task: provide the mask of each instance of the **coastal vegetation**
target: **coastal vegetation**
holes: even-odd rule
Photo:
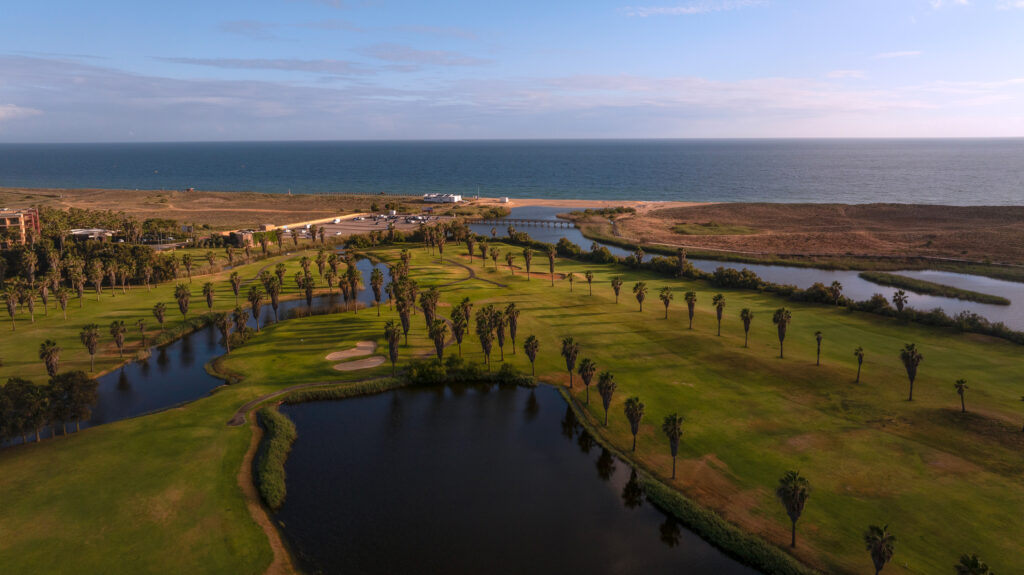
[[[714,222],[691,222],[672,225],[672,231],[678,234],[686,236],[730,235],[746,235],[758,233],[757,229],[746,226],[721,224]]]
[[[1008,298],[978,292],[896,274],[874,271],[866,271],[858,274],[862,279],[884,286],[900,288],[923,295],[932,295],[988,304],[1009,306],[1011,302]]]
[[[800,573],[809,568],[845,573],[864,572],[875,553],[865,553],[864,528],[898,522],[900,534],[927,533],[927,537],[902,540],[885,572],[947,572],[964,553],[976,553],[996,567],[1013,564],[1019,547],[1012,529],[1024,507],[1020,486],[1020,376],[1019,347],[1001,340],[865,313],[850,313],[825,287],[821,301],[747,286],[743,276],[686,276],[676,258],[600,263],[557,249],[537,282],[489,264],[473,265],[461,248],[449,250],[441,262],[419,243],[362,248],[395,269],[394,308],[377,313],[313,314],[264,326],[215,365],[238,381],[211,396],[174,410],[96,427],[64,438],[0,450],[0,488],[20,496],[0,513],[10,535],[0,549],[0,560],[20,572],[67,571],[73,557],[80,572],[103,571],[109,559],[98,552],[108,537],[131,536],[138,553],[117,568],[132,573],[156,562],[169,570],[259,572],[270,562],[270,550],[260,529],[248,519],[237,476],[251,429],[223,425],[242,404],[298,385],[353,381],[391,374],[391,364],[345,375],[323,357],[360,340],[386,345],[385,324],[400,326],[407,341],[394,343],[401,380],[435,384],[459,378],[516,377],[535,368],[538,380],[562,386],[598,439],[624,452],[635,442],[636,451],[626,458],[638,466],[647,497],[732,555],[767,572]],[[62,348],[61,367],[75,348],[77,362],[88,367],[89,355],[78,339],[82,326],[150,316],[156,302],[177,308],[173,281],[148,291],[134,290],[82,308],[92,312],[69,330],[70,343],[61,342],[62,316],[18,317],[18,338],[4,338],[3,358],[29,356],[41,382],[45,372],[38,345],[51,338]],[[437,311],[471,302],[477,309],[461,311],[469,320],[462,360],[453,347],[437,362],[438,351],[414,303],[433,288],[438,290]],[[623,285],[694,294],[693,324],[659,310],[615,305],[614,277]],[[794,468],[815,487],[799,516],[800,542],[791,555],[780,548],[790,545],[794,521],[775,491],[780,476]],[[515,304],[517,329],[526,336],[523,352],[503,354],[498,328],[509,329],[509,304]],[[900,352],[910,341],[921,356],[913,377],[918,393],[911,403],[901,389],[910,371]],[[929,528],[954,514],[976,518],[972,535]],[[666,448],[665,419],[682,412],[687,419],[676,450]],[[589,272],[600,290],[573,292],[564,277]],[[963,414],[955,380],[986,382],[971,389],[972,411]],[[521,254],[523,244],[489,238],[486,247]],[[256,281],[263,266],[255,263],[236,268],[243,281]],[[291,275],[303,269],[297,254],[276,256]],[[61,519],[60,537],[37,519],[43,514]],[[109,340],[101,365],[116,365],[117,347]],[[195,283],[221,282],[217,291],[230,289],[226,271]],[[293,391],[313,398],[330,393],[321,385]],[[818,367],[815,332],[829,334]],[[603,401],[587,403],[591,376]],[[720,338],[715,293],[724,296]],[[868,364],[860,384],[853,384],[861,363]],[[23,330],[34,340],[20,352]],[[305,297],[304,290],[289,287],[292,297]],[[176,310],[166,322],[184,323]],[[779,355],[784,332],[785,359]]]

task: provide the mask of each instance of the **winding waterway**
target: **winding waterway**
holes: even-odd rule
[[[908,305],[920,310],[942,309],[951,316],[963,311],[976,313],[994,322],[1002,322],[1012,329],[1024,331],[1024,284],[980,276],[930,270],[918,271],[898,271],[894,273],[1007,298],[1012,302],[1009,306],[992,305],[908,292]],[[807,288],[817,281],[829,286],[835,280],[843,285],[843,294],[857,301],[870,299],[873,294],[880,293],[890,298],[896,289],[879,285],[860,278],[856,270],[827,270],[815,268],[730,262],[710,259],[690,259],[691,263],[701,271],[712,272],[719,267],[750,270],[767,281]],[[586,250],[595,242],[584,237],[578,228],[552,228],[529,226],[518,230],[526,232],[535,240],[556,244],[562,236]],[[511,209],[510,217],[529,219],[556,219],[556,214],[570,212],[575,208],[528,206]],[[507,234],[506,227],[478,224],[470,224],[471,229],[478,234],[490,236],[492,227],[496,227],[498,239]],[[617,256],[628,256],[632,252],[616,246],[596,242]]]
[[[281,410],[296,423],[298,438],[286,463],[288,497],[276,517],[302,569],[310,573],[669,573],[735,575],[756,573],[717,550],[646,501],[629,465],[601,448],[581,426],[556,389],[544,386],[535,389],[476,386],[406,388],[383,394],[343,400],[282,406]]]
[[[98,400],[90,420],[81,422],[83,427],[103,424],[168,408],[206,396],[215,388],[223,384],[223,380],[207,373],[205,365],[225,352],[221,336],[213,326],[208,326],[161,347],[152,347],[149,358],[129,363],[99,378]],[[361,271],[365,289],[359,291],[358,299],[363,305],[373,306],[373,297],[369,282],[373,267],[379,267],[385,275],[385,284],[391,279],[386,265],[376,265],[367,259],[360,259],[355,266]],[[329,295],[321,295],[314,298],[313,307],[328,307],[342,303],[341,296],[335,292]],[[279,312],[280,319],[286,319],[290,310],[306,307],[305,299],[281,301]],[[266,303],[261,311],[260,327],[273,322],[274,312],[270,305]],[[255,329],[255,318],[250,317],[248,325]]]

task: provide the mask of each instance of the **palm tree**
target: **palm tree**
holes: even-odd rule
[[[570,287],[570,292],[572,292],[575,279],[575,274],[571,272],[567,274],[567,279],[569,283]]]
[[[476,318],[476,332],[481,345],[488,371],[490,370],[490,355],[494,338],[495,316],[496,313],[493,306],[489,305],[477,311]]]
[[[513,265],[514,261],[514,254],[510,251],[505,254],[505,261],[511,272],[514,276],[514,269]]]
[[[392,373],[395,374],[396,365],[398,358],[398,353],[399,345],[402,335],[402,328],[393,320],[388,320],[385,325],[385,330],[384,335],[388,343],[389,353],[389,357],[392,364]]]
[[[875,575],[878,575],[887,563],[892,559],[894,552],[895,536],[891,534],[887,531],[888,526],[879,527],[876,525],[870,525],[863,536],[866,548],[870,555],[875,569]]]
[[[833,299],[834,303],[838,306],[842,295],[843,285],[838,281],[833,281],[828,289]]]
[[[47,339],[40,344],[38,356],[44,363],[48,376],[53,377],[58,373],[60,356],[62,349],[52,340]]]
[[[242,279],[240,275],[236,270],[230,275],[229,279],[235,299],[236,307],[238,304],[238,300],[240,288],[242,283]]]
[[[773,315],[773,322],[777,327],[778,337],[780,344],[780,359],[784,357],[784,341],[789,323],[791,322],[792,316],[791,312],[785,308],[778,308]]]
[[[206,300],[208,307],[209,311],[212,311],[214,301],[215,289],[215,285],[211,282],[206,282],[203,287],[203,294]]]
[[[110,333],[119,351],[119,357],[123,359],[123,351],[125,332],[126,334],[127,329],[123,320],[116,320],[111,323],[109,329]]]
[[[497,260],[501,252],[495,247],[491,247],[489,250],[489,254],[494,264],[495,270],[496,272],[498,269]]]
[[[993,575],[990,567],[975,554],[968,555],[964,553],[960,558],[959,563],[954,566],[956,575]]]
[[[855,383],[859,383],[860,375],[865,353],[862,347],[858,346],[854,351],[854,355],[857,359],[857,373]]]
[[[69,292],[63,287],[59,287],[55,293],[55,296],[60,307],[63,313],[64,320],[67,320],[67,306],[69,298]]]
[[[186,284],[178,283],[175,289],[175,297],[180,311],[183,315],[183,317],[187,317],[188,307],[189,309],[190,292],[189,288]]]
[[[162,332],[163,331],[165,318],[166,306],[163,302],[159,302],[153,306],[152,312],[154,316],[157,320],[159,324]]]
[[[215,265],[216,257],[213,251],[208,250],[205,254],[211,273]],[[266,255],[266,243],[265,238],[261,238],[261,243],[263,246],[264,255]]]
[[[668,319],[668,311],[670,303],[673,299],[674,295],[671,290],[671,288],[666,286],[661,289],[659,295],[660,299],[664,305],[665,309],[665,319]]]
[[[588,284],[588,290],[589,294],[588,295],[592,296],[592,284],[594,277],[593,271],[586,270],[584,276]]]
[[[908,401],[912,401],[913,389],[914,382],[916,378],[918,366],[923,359],[922,354],[916,349],[916,344],[908,343],[901,351],[900,358],[905,367],[909,381],[909,390]]]
[[[753,312],[748,308],[743,308],[740,313],[740,318],[743,324],[745,337],[744,342],[744,348],[748,347],[748,341],[750,328],[752,320],[754,316]]]
[[[488,245],[485,241],[481,241],[478,246],[478,249],[480,254],[481,264],[484,269],[486,269],[486,262],[488,250]]]
[[[684,418],[676,413],[672,413],[663,420],[662,430],[665,434],[669,441],[672,460],[672,473],[671,478],[675,480],[676,474],[676,461],[679,443],[682,435],[682,426]]]
[[[449,329],[447,322],[442,319],[434,319],[431,323],[428,329],[428,336],[433,340],[438,361],[443,360],[443,352],[445,340],[447,337]]]
[[[471,265],[473,261],[474,249],[476,241],[473,235],[469,235],[466,239],[466,243]],[[524,253],[525,256],[525,250]]]
[[[823,332],[819,331],[816,331],[815,334],[817,345],[816,366],[820,366],[821,346],[823,338]]]
[[[455,306],[452,311],[451,316],[451,327],[453,335],[457,343],[459,352],[459,357],[461,357],[461,344],[465,334],[465,331],[468,326],[468,320],[461,306]]]
[[[639,304],[639,311],[642,312],[642,306],[647,294],[648,289],[645,281],[640,281],[635,284],[633,288],[633,292]]]
[[[608,413],[612,398],[617,386],[616,385],[613,374],[607,371],[600,373],[597,387],[599,395],[601,396],[605,414],[604,425],[606,428],[608,424]]]
[[[611,283],[615,296],[615,303],[618,304],[619,297],[621,288],[623,284],[623,279],[619,276],[615,276],[611,279]]]
[[[571,389],[573,384],[573,373],[579,351],[579,344],[575,342],[571,336],[564,336],[562,339],[561,354],[565,361],[568,372],[570,376],[569,388]]]
[[[191,275],[191,271],[193,263],[192,256],[187,253],[182,256],[182,263],[186,270],[187,276],[190,284],[192,280]]]
[[[539,341],[535,335],[529,335],[524,343],[524,349],[531,364],[531,375],[535,376],[535,362],[537,354],[539,350]]]
[[[34,323],[35,297],[37,297],[37,291],[31,287],[24,289],[22,293],[23,301],[26,303],[30,316],[31,323]]]
[[[695,308],[697,300],[697,293],[691,290],[686,292],[684,296],[685,300],[687,304],[689,321],[689,329],[692,329],[692,326],[695,313]]]
[[[549,270],[551,281],[551,285],[553,288],[554,284],[555,262],[556,251],[554,246],[549,246],[547,250],[547,255],[549,262]]]
[[[86,348],[90,356],[90,372],[94,371],[94,357],[98,348],[99,338],[99,326],[94,323],[85,326],[80,333],[80,340]]]
[[[139,331],[141,340],[141,344],[142,348],[148,347],[147,342],[147,338],[145,330],[145,320],[140,318],[141,319],[136,320],[136,327]]]
[[[255,322],[257,331],[260,331],[260,314],[263,303],[264,293],[262,289],[259,285],[253,285],[249,290],[247,298],[250,304]]]
[[[961,403],[962,413],[966,413],[965,404],[965,393],[968,388],[967,381],[966,379],[959,379],[955,382],[954,386],[960,398]]]
[[[635,452],[637,435],[639,430],[639,425],[644,414],[644,405],[637,396],[627,398],[624,408],[624,412],[629,422],[633,440],[632,451]]]
[[[375,267],[371,273],[371,286],[377,310],[378,318],[380,315],[380,305],[382,298],[382,288],[384,281],[384,277],[382,272],[379,268]]]
[[[906,304],[908,300],[908,296],[904,290],[900,289],[895,292],[892,299],[893,303],[896,307],[898,312],[902,313]]]
[[[504,313],[506,319],[508,323],[509,333],[513,348],[513,354],[516,354],[516,338],[518,326],[518,318],[520,314],[520,310],[516,307],[514,302],[510,302],[506,307]]]
[[[717,336],[721,336],[721,323],[724,310],[726,303],[725,296],[720,293],[713,296],[712,302],[715,308],[718,326]]]
[[[595,363],[588,358],[585,358],[580,361],[578,372],[585,386],[586,392],[586,404],[589,405],[589,387],[597,367]]]
[[[231,316],[228,312],[223,312],[218,314],[215,320],[215,325],[220,332],[223,338],[226,350],[226,353],[230,353],[230,335],[231,327],[233,322]]]
[[[802,513],[806,502],[811,492],[809,481],[797,471],[787,471],[780,480],[775,492],[776,496],[784,507],[791,521],[791,547],[796,548],[796,524]]]
[[[522,252],[525,264],[528,282],[530,279],[530,271],[532,260],[533,255],[533,251],[530,247],[525,247]]]
[[[10,317],[12,324],[12,331],[16,330],[15,315],[16,315],[18,303],[20,299],[20,293],[16,286],[12,285],[8,285],[5,289],[3,295],[7,311]]]

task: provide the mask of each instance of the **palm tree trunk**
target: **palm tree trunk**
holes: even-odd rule
[[[534,362],[531,362],[531,375],[534,376],[535,376],[535,366]],[[1021,430],[1024,431],[1024,429]]]
[[[855,383],[859,383],[860,373],[861,375],[861,366],[862,365],[858,364],[857,377],[856,375]]]
[[[636,436],[634,433],[633,438],[632,451],[635,452],[636,442]]]
[[[911,380],[910,383],[909,390],[908,401],[912,401],[913,389],[913,380]]]
[[[745,335],[744,348],[748,348],[748,344],[749,332],[745,331]]]
[[[671,478],[675,480],[676,474],[676,458],[674,455],[672,462],[672,474]]]
[[[791,541],[791,547],[794,548],[796,547],[796,522],[794,521],[792,522]]]
[[[962,413],[964,413],[966,412],[965,405],[964,397],[965,396],[961,395],[961,401],[962,409]]]
[[[90,372],[94,372],[94,354],[90,354]]]

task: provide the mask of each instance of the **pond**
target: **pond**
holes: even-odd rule
[[[204,397],[224,381],[206,372],[205,365],[225,352],[221,335],[212,325],[187,335],[164,346],[151,348],[151,354],[147,359],[131,362],[116,370],[98,378],[98,400],[90,420],[82,422],[82,428],[107,423],[164,409]],[[373,306],[373,297],[370,285],[370,275],[375,266],[369,259],[359,259],[356,266],[361,272],[365,289],[359,291],[359,301],[368,306]],[[336,290],[333,294],[317,296],[313,301],[313,307],[328,307],[344,302]],[[290,310],[306,307],[305,299],[282,301],[278,312],[281,319],[286,319]],[[261,328],[274,320],[273,310],[267,302],[261,310]],[[384,274],[386,286],[391,277],[386,265],[378,265]],[[248,325],[255,328],[255,318],[250,318]],[[197,303],[205,310],[205,302],[197,299]],[[248,310],[248,303],[240,299],[240,303]],[[169,309],[176,311],[176,306],[168,305]],[[20,438],[9,443],[20,443]],[[233,297],[228,293],[220,297]]]
[[[299,436],[286,463],[288,495],[276,517],[303,571],[316,573],[659,573],[672,571],[695,574],[737,575],[757,573],[721,553],[646,501],[629,465],[601,448],[581,427],[556,389],[544,386],[535,389],[474,386],[403,389],[360,398],[282,406],[281,411],[295,422]]]
[[[1024,330],[1024,284],[980,276],[930,270],[920,271],[895,271],[899,274],[1007,298],[1012,302],[1010,306],[1002,306],[963,301],[958,299],[917,294],[908,291],[908,305],[920,310],[930,310],[937,307],[952,315],[965,311],[976,313],[994,322],[1001,321],[1014,330]],[[727,262],[718,260],[690,258],[691,263],[701,271],[712,272],[719,267],[751,270],[767,281],[807,288],[817,281],[829,286],[834,281],[841,282],[845,295],[855,300],[866,300],[876,293],[881,293],[890,299],[896,288],[882,286],[860,278],[857,271]],[[584,237],[578,228],[548,228],[536,226],[523,226],[518,231],[525,231],[535,240],[556,244],[562,236],[586,250],[595,242]],[[528,206],[510,209],[510,217],[529,219],[556,219],[557,214],[570,212],[575,208]],[[471,229],[479,234],[490,236],[492,227],[496,227],[499,239],[507,234],[506,227],[478,224],[470,224]],[[628,256],[632,252],[615,246],[596,241],[617,256]]]

